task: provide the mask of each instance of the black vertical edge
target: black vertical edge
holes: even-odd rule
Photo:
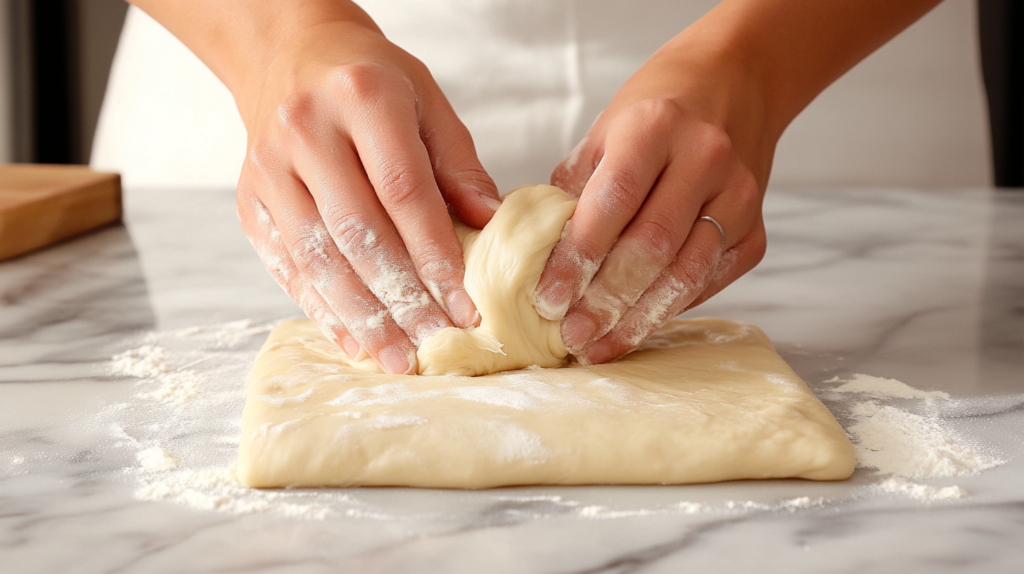
[[[998,187],[1013,188],[1024,188],[1024,36],[1024,4],[1018,0],[979,0],[978,6],[980,43],[982,58],[982,68],[989,109],[995,182]]]
[[[34,110],[32,94],[32,83],[33,69],[31,33],[31,11],[30,0],[7,0],[11,27],[9,31],[11,62],[13,129],[13,161],[18,162],[31,162],[34,157]]]
[[[75,130],[73,85],[76,72],[71,55],[71,47],[76,45],[73,21],[73,2],[69,0],[33,0],[31,4],[33,111],[33,161],[40,163],[71,163],[76,161],[74,140]]]

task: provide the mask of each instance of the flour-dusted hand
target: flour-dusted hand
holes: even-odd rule
[[[719,69],[693,78],[671,73],[679,64],[670,50],[658,53],[626,83],[574,151],[553,173],[551,183],[581,197],[563,240],[554,249],[541,280],[535,301],[538,311],[551,321],[561,319],[564,345],[583,363],[602,363],[633,350],[658,327],[688,307],[702,301],[756,265],[765,253],[765,233],[761,215],[764,182],[727,129],[705,102],[694,97],[696,82],[727,82],[730,71]],[[715,224],[697,218],[711,216],[725,230],[725,240]]]
[[[706,300],[755,266],[765,254],[766,242],[761,207],[776,143],[787,125],[818,93],[853,65],[937,4],[937,0],[910,0],[903,2],[840,0],[830,2],[726,0],[660,49],[625,83],[579,145],[553,173],[552,183],[581,198],[562,241],[555,247],[539,283],[534,303],[539,313],[549,320],[560,320],[564,345],[583,363],[601,363],[625,355],[673,316]]]
[[[500,204],[495,186],[478,161],[471,137],[422,63],[387,40],[366,13],[348,1],[310,0],[288,3],[256,3],[235,0],[213,3],[182,2],[221,24],[208,38],[190,28],[173,29],[183,8],[161,0],[140,2],[188,43],[226,83],[234,95],[248,133],[248,150],[237,188],[238,212],[243,228],[274,277],[330,337],[356,358],[366,351],[387,373],[416,373],[416,345],[432,333],[449,326],[471,327],[480,319],[463,285],[463,253],[449,218],[449,209],[469,225],[481,228]]]

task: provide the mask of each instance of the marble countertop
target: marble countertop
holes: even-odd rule
[[[986,190],[771,190],[765,209],[770,248],[762,265],[694,313],[744,321],[762,326],[797,372],[825,399],[832,379],[860,373],[898,379],[916,388],[945,391],[952,396],[949,408],[902,402],[1007,463],[979,474],[919,480],[935,487],[956,485],[969,495],[962,499],[930,501],[879,489],[879,473],[861,467],[850,481],[834,483],[782,480],[688,486],[515,488],[470,492],[390,488],[287,492],[237,501],[212,487],[167,494],[168,485],[140,468],[140,448],[160,443],[180,459],[179,473],[226,466],[233,455],[246,371],[269,324],[300,312],[265,273],[236,225],[232,192],[130,191],[126,194],[127,226],[113,226],[0,265],[0,569],[4,572],[542,572],[546,573],[707,572],[1020,572],[1024,563],[1024,195]],[[150,381],[112,374],[111,357],[143,345],[162,346],[178,372],[197,376],[177,379],[210,400],[175,404]]]

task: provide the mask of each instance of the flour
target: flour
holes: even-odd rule
[[[973,444],[954,430],[936,414],[917,414],[901,406],[884,404],[884,401],[915,399],[924,401],[926,407],[934,406],[936,401],[953,402],[946,392],[916,389],[900,381],[856,373],[846,382],[836,377],[825,383],[841,383],[829,391],[842,395],[862,395],[873,399],[855,402],[847,407],[852,423],[845,427],[853,440],[859,467],[875,469],[885,480],[877,486],[884,492],[903,494],[922,501],[950,500],[968,497],[968,492],[959,486],[935,487],[906,480],[974,475],[1006,463],[1002,459]]]
[[[949,394],[941,391],[925,391],[914,388],[898,380],[882,378],[863,374],[854,374],[852,378],[839,386],[832,389],[832,392],[843,393],[858,393],[880,398],[927,399],[937,399],[950,400]],[[840,382],[838,376],[825,383]]]
[[[148,472],[154,472],[172,470],[179,467],[179,461],[160,447],[151,447],[136,453],[136,457],[140,464],[142,470]]]
[[[100,424],[111,431],[114,447],[132,450],[137,464],[125,468],[139,480],[134,493],[138,500],[170,502],[191,508],[235,514],[271,513],[301,519],[323,519],[336,513],[327,503],[337,503],[345,498],[340,496],[315,496],[308,492],[250,490],[234,478],[233,466],[238,444],[239,417],[245,398],[245,378],[259,344],[272,326],[251,321],[237,321],[223,324],[199,326],[168,332],[149,333],[144,338],[147,344],[113,355],[106,370],[113,375],[134,378],[143,391],[135,395],[131,402],[110,404],[101,416],[114,421],[101,420]],[[302,400],[301,396],[283,400]],[[178,408],[187,402],[188,409]]]
[[[157,478],[144,477],[134,494],[137,499],[147,501],[169,501],[191,508],[217,511],[232,514],[248,514],[272,512],[295,518],[322,520],[334,514],[328,506],[317,504],[299,504],[285,500],[281,493],[257,491],[238,483],[231,468],[203,468],[199,469],[183,469],[167,473]]]
[[[152,378],[171,371],[171,366],[167,361],[168,349],[152,345],[144,345],[113,356],[109,366],[111,372],[116,375],[140,378]]]
[[[159,386],[153,390],[139,394],[139,398],[146,398],[174,405],[181,405],[190,401],[200,394],[200,387],[203,381],[203,376],[192,370],[162,373],[154,378]]]
[[[953,500],[965,498],[969,496],[966,490],[958,486],[937,487],[908,481],[897,478],[890,478],[877,485],[882,492],[902,494],[918,500],[926,502],[944,500]]]
[[[306,520],[340,518],[385,521],[422,519],[426,523],[436,520],[442,511],[411,514],[389,510],[361,499],[360,490],[309,489],[254,490],[237,481],[233,469],[239,440],[240,414],[245,400],[246,378],[257,349],[272,326],[244,320],[145,335],[142,344],[114,355],[106,366],[109,373],[135,379],[142,391],[126,401],[109,404],[98,423],[111,435],[111,446],[131,453],[124,470],[138,482],[133,493],[138,500],[172,503],[188,508],[238,515],[267,514]],[[922,502],[955,501],[969,496],[961,486],[924,484],[927,479],[971,475],[1002,464],[1003,460],[954,431],[940,414],[956,412],[957,400],[937,391],[923,391],[892,379],[855,375],[845,381],[831,380],[824,395],[855,441],[860,467],[876,470],[878,478],[864,491],[872,496],[895,495]],[[767,512],[800,512],[837,503],[833,499],[802,496],[774,501],[730,500],[710,502],[688,500],[620,509],[559,496],[508,496],[501,490],[459,493],[462,498],[480,501],[480,505],[506,504],[540,516],[562,516],[567,513],[582,519],[605,520],[662,515],[696,515]],[[499,404],[513,410],[555,408],[569,398],[555,385],[539,384],[528,370],[513,375],[509,387],[495,388],[486,386],[458,391],[463,401]],[[490,421],[480,430],[481,440],[502,437],[493,447],[495,456],[508,460],[539,460],[551,455],[533,434],[499,421]],[[408,388],[382,386],[345,396],[353,404],[414,400]],[[421,417],[399,416],[367,417],[354,410],[347,415],[387,429],[422,424]],[[636,390],[606,378],[589,383],[619,397],[624,409],[639,399]],[[304,393],[292,397],[269,395],[264,400],[300,403],[310,396]],[[927,406],[933,403],[943,406],[939,410],[918,412],[913,405]],[[12,468],[23,463],[22,458],[6,462]],[[657,336],[644,345],[658,346]]]
[[[861,466],[877,469],[880,473],[905,478],[948,477],[970,475],[1004,464],[1005,461],[989,456],[975,448],[951,430],[946,428],[936,419],[913,414],[893,406],[884,406],[872,401],[855,404],[851,412],[856,422],[847,429],[855,438],[855,449]]]
[[[493,420],[486,421],[480,434],[481,440],[487,441],[490,453],[497,459],[504,462],[512,462],[517,460],[536,461],[542,461],[551,455],[550,451],[544,447],[539,437],[530,431],[513,423]]]

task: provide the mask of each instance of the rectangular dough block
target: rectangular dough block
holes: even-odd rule
[[[540,484],[674,484],[793,477],[821,480],[845,480],[854,470],[854,454],[850,441],[833,416],[783,360],[760,329],[750,325],[714,319],[673,320],[636,351],[613,364],[555,369],[527,369],[479,377],[382,375],[340,365],[340,350],[325,338],[311,321],[286,321],[273,330],[255,361],[243,416],[237,476],[252,487],[384,485],[449,488],[478,488]]]

